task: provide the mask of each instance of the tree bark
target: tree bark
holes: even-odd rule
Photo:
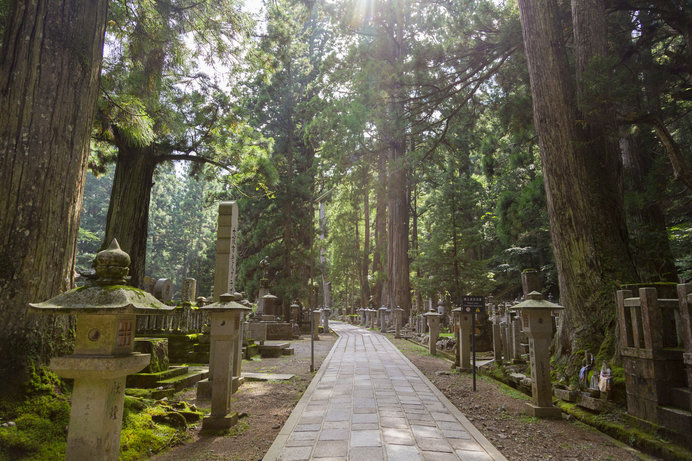
[[[27,303],[46,300],[73,286],[74,262],[83,188],[89,150],[89,142],[98,90],[107,8],[106,0],[38,0],[32,2],[11,0],[6,18],[5,32],[0,50],[0,331],[0,372],[2,387],[21,382],[25,376],[27,362],[34,359],[45,360],[67,346],[66,319],[40,318],[27,312]]]
[[[373,273],[375,276],[375,283],[373,291],[373,301],[375,306],[379,306],[382,304],[384,281],[386,277],[384,272],[386,265],[387,229],[387,194],[386,153],[383,147],[378,152],[378,183],[375,188],[376,198],[375,233],[375,249],[373,257]]]
[[[367,165],[364,167],[363,202],[364,229],[363,244],[363,253],[361,265],[361,307],[367,307],[367,305],[371,295],[369,281],[368,277],[369,273],[370,249],[370,217],[369,194],[370,190],[369,185],[369,168]]]
[[[602,6],[595,0],[573,2],[577,82],[570,74],[556,0],[518,0],[520,15],[533,97],[534,122],[539,138],[551,235],[558,274],[561,297],[560,301],[566,308],[559,334],[558,354],[566,358],[583,347],[592,348],[601,344],[605,336],[613,334],[613,293],[618,282],[636,281],[636,273],[630,256],[622,202],[622,184],[616,136],[610,130],[609,113],[604,106],[586,99],[583,89],[578,91],[581,114],[576,111],[575,88],[584,86],[587,68],[595,63],[593,58],[603,55],[605,35],[604,24],[599,18],[606,16]]]
[[[107,216],[105,237],[102,245],[102,249],[110,243],[113,238],[117,239],[122,250],[131,255],[130,275],[130,285],[142,288],[145,273],[146,251],[148,232],[149,211],[154,172],[159,161],[153,152],[153,146],[145,147],[134,147],[123,144],[119,146],[115,172]]]

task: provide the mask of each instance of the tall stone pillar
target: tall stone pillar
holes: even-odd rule
[[[472,329],[472,316],[475,314],[471,311],[466,311],[461,307],[458,315],[459,321],[459,368],[463,371],[468,371],[472,370],[471,361],[471,335],[473,334]]]
[[[395,327],[395,338],[401,338],[401,328],[402,326],[404,309],[398,307],[394,309]]]
[[[436,312],[428,312],[424,314],[429,328],[429,353],[432,355],[436,355],[436,343],[438,339],[439,334],[440,320],[441,315]]]
[[[242,346],[242,337],[240,343],[238,339],[242,330],[241,318],[244,313],[251,310],[234,301],[234,296],[230,294],[222,294],[218,302],[202,307],[210,316],[210,327],[211,341],[214,346],[213,365],[214,374],[211,383],[211,413],[203,419],[202,431],[216,431],[228,429],[237,423],[237,414],[231,412],[231,396],[233,392],[233,381],[236,353],[238,348]]]
[[[313,332],[312,332],[314,340],[319,340],[319,334],[318,330],[319,330],[321,311],[320,309],[317,309],[312,312],[313,326]]]

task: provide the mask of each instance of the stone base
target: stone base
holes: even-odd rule
[[[213,432],[224,431],[236,425],[238,421],[238,417],[237,413],[233,412],[226,415],[222,417],[216,416],[204,416],[202,426],[201,432]]]
[[[234,393],[237,392],[238,388],[244,383],[244,378],[240,377],[234,377],[236,376],[232,377],[232,391],[230,392]]]
[[[200,400],[211,400],[211,384],[208,378],[198,382],[197,385],[196,398]]]
[[[551,419],[560,419],[562,411],[558,408],[553,406],[549,407],[539,407],[531,403],[526,403],[526,407],[525,410],[528,415],[533,416],[538,418]]]
[[[577,398],[577,391],[557,388],[553,388],[553,393],[555,397],[567,402],[576,402]]]

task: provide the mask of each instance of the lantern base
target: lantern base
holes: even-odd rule
[[[531,403],[526,403],[526,407],[525,410],[528,415],[539,418],[548,419],[561,419],[562,411],[558,408],[553,406],[547,407],[540,407],[535,405]]]
[[[227,430],[236,425],[238,421],[238,417],[237,413],[233,412],[228,414],[224,416],[216,416],[210,415],[203,418],[202,428],[201,431],[204,432],[218,432]]]

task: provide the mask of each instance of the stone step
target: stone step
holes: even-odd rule
[[[658,423],[671,430],[683,434],[692,434],[692,412],[678,408],[667,406],[657,406],[658,419]]]
[[[692,411],[692,391],[688,388],[673,388],[671,391],[671,401],[673,406],[689,411]]]
[[[177,392],[183,389],[191,387],[201,380],[207,378],[209,374],[209,370],[205,368],[203,369],[194,369],[183,375],[178,376],[165,380],[159,381],[157,387],[172,388]]]
[[[139,373],[127,376],[126,383],[126,387],[143,388],[154,388],[159,387],[159,382],[180,376],[188,373],[188,367],[184,366],[172,366],[167,370],[156,373]]]
[[[259,345],[255,344],[249,344],[243,348],[243,356],[246,360],[250,360],[253,356],[258,355],[260,354],[259,349]]]
[[[283,351],[290,348],[290,343],[279,343],[273,342],[271,343],[267,342],[263,345],[259,345],[259,353],[262,358],[277,358],[283,355],[291,355],[291,353],[284,354]]]

